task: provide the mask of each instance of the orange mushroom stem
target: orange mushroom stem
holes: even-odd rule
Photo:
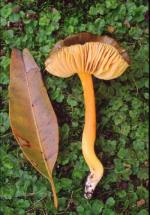
[[[94,150],[94,145],[96,137],[96,119],[95,100],[94,91],[92,77],[89,73],[82,72],[77,74],[79,75],[82,85],[84,94],[85,110],[85,123],[82,138],[82,150],[84,158],[90,170],[90,173],[87,179],[85,186],[85,190],[84,194],[85,198],[89,199],[91,198],[95,188],[98,183],[102,177],[103,175],[103,166],[100,161],[97,157]]]

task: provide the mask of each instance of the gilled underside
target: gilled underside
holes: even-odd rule
[[[74,73],[85,72],[92,74],[98,78],[106,80],[113,79],[121,75],[125,70],[128,66],[128,63],[123,58],[120,54],[118,50],[111,45],[99,42],[88,42],[83,45],[78,44],[64,47],[56,49],[55,51],[51,52],[49,57],[46,61],[45,63],[46,67],[46,70],[50,72],[52,74],[57,76],[66,78],[74,74]]]

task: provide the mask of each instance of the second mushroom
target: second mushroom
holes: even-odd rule
[[[118,77],[126,70],[129,65],[129,58],[126,51],[119,46],[117,42],[113,39],[107,36],[97,36],[90,33],[83,32],[83,33],[76,34],[68,37],[58,42],[51,51],[49,56],[45,62],[46,70],[53,75],[65,78],[69,77],[74,74],[77,73],[81,81],[83,89],[84,94],[85,110],[85,123],[82,138],[82,150],[84,158],[90,170],[90,173],[87,179],[85,186],[85,190],[84,194],[85,198],[90,199],[96,186],[102,177],[103,175],[104,169],[102,164],[95,154],[94,146],[96,135],[96,118],[95,101],[94,90],[93,86],[92,75],[100,79],[107,80],[114,79]]]

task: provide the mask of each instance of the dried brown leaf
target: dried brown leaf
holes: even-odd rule
[[[54,197],[55,208],[57,205],[57,200],[55,188],[53,180],[52,175],[53,168],[57,158],[58,150],[58,128],[57,119],[43,83],[39,67],[38,67],[33,58],[27,49],[23,49],[23,55],[18,49],[13,49],[11,57],[10,72],[9,99],[9,107],[10,119],[12,131],[25,156],[36,169],[43,175],[48,178],[51,184]]]

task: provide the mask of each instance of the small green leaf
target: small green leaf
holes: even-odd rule
[[[84,208],[82,206],[78,206],[77,208],[77,212],[82,213],[84,212]]]
[[[115,205],[115,201],[113,197],[109,197],[106,202],[106,205],[109,207],[113,207]]]
[[[74,98],[70,97],[68,97],[67,100],[68,105],[70,105],[72,107],[77,106],[78,103],[77,102]]]
[[[149,214],[147,210],[145,209],[141,209],[143,210],[139,210],[141,211],[136,214],[138,215],[148,215]]]
[[[42,26],[48,26],[50,21],[49,17],[45,14],[44,16],[43,14],[42,18],[41,16],[39,20],[39,25]]]
[[[102,202],[98,200],[94,200],[93,204],[92,205],[92,214],[95,215],[100,214],[102,211],[104,207],[104,206],[103,202]]]
[[[9,17],[12,12],[12,10],[11,3],[7,4],[1,9],[1,16],[5,18]]]
[[[20,199],[16,201],[16,206],[18,209],[21,208],[25,209],[29,207],[30,205],[29,201],[28,200]]]
[[[103,210],[103,211],[102,215],[116,215],[114,211],[110,209],[106,208]]]
[[[118,153],[118,157],[121,159],[123,159],[127,158],[128,152],[126,149],[122,148],[121,147]]]
[[[115,0],[107,0],[105,1],[106,5],[106,8],[110,9],[114,9],[118,6],[118,2]]]
[[[141,37],[143,32],[140,28],[136,27],[131,27],[130,31],[129,29],[129,34],[133,39],[137,40]]]
[[[6,132],[8,130],[10,126],[9,122],[9,118],[8,113],[4,112],[1,112],[0,115],[0,133],[2,134]]]

